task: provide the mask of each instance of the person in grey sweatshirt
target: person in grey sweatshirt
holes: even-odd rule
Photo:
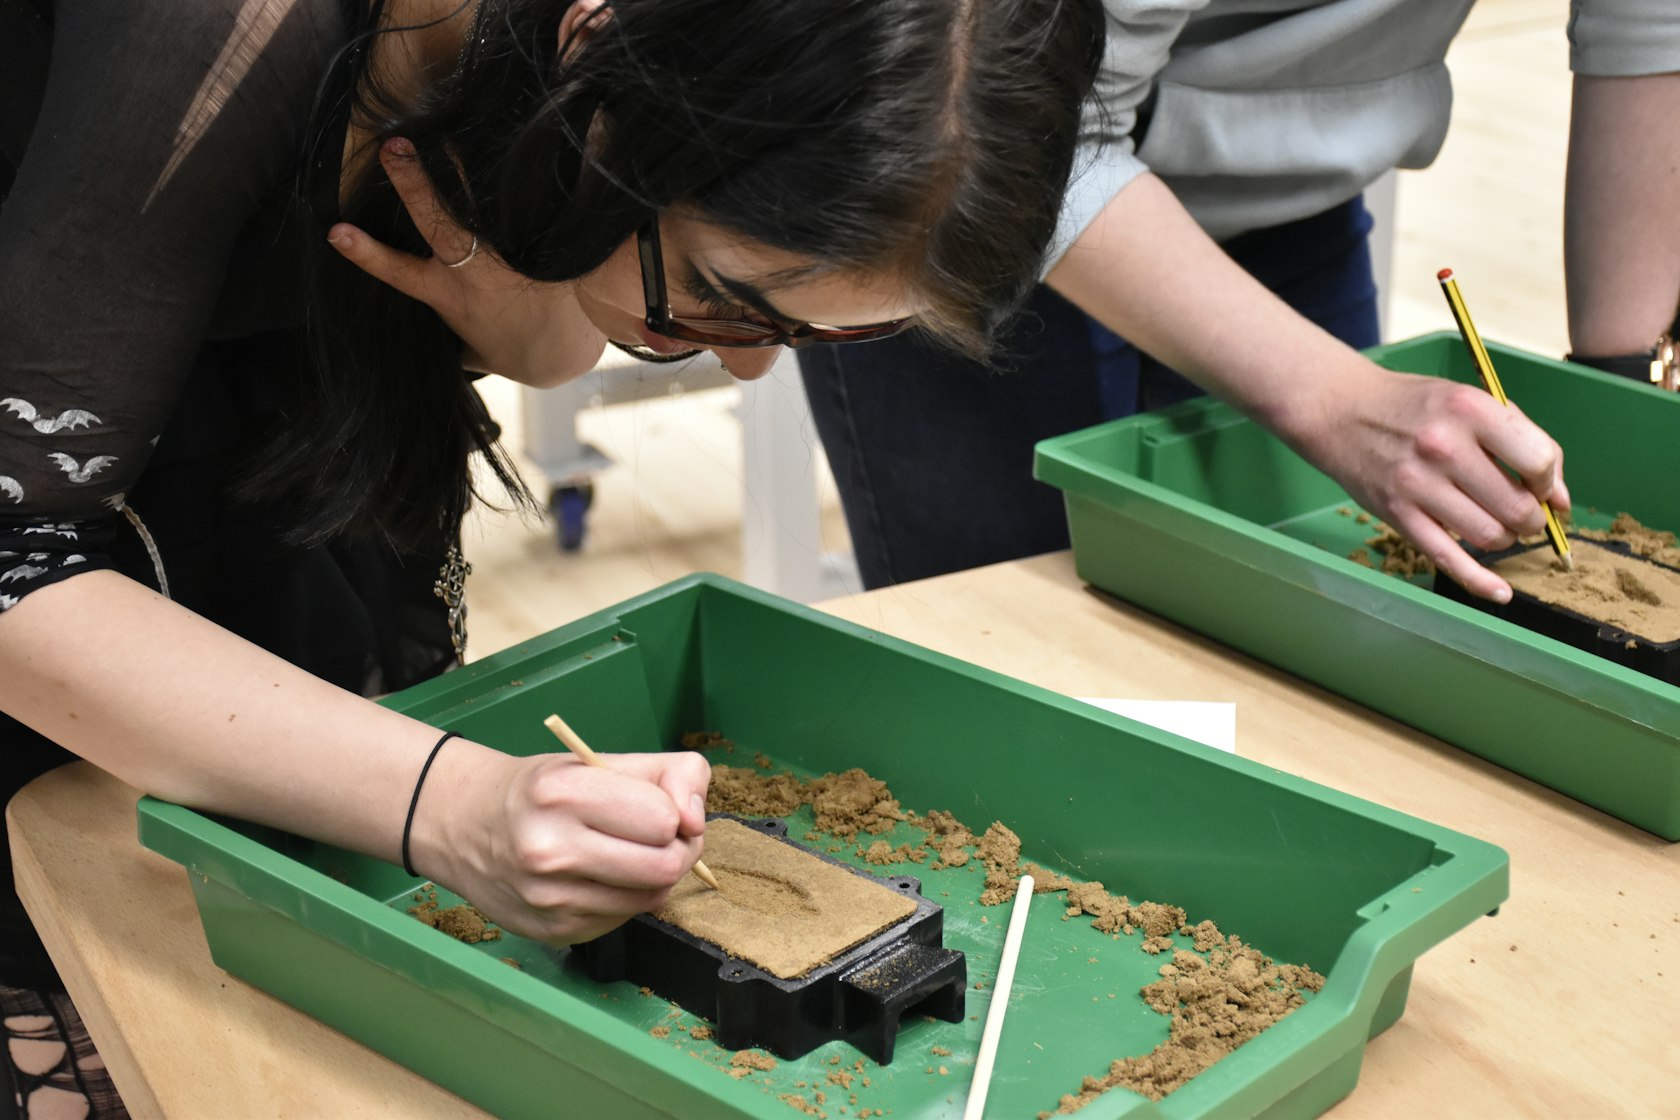
[[[1444,58],[1472,0],[1108,0],[1107,78],[1094,120],[1104,137],[1089,146],[1068,195],[1042,286],[997,363],[964,362],[908,336],[861,349],[813,349],[799,355],[818,430],[832,462],[865,585],[875,587],[1067,546],[1060,493],[1030,478],[1034,441],[1208,390],[1264,424],[1414,542],[1444,570],[1480,596],[1508,599],[1508,585],[1471,559],[1459,541],[1490,549],[1542,528],[1541,498],[1567,509],[1560,449],[1540,428],[1473,388],[1381,370],[1356,351],[1379,341],[1361,191],[1390,169],[1428,166],[1447,132],[1453,91]],[[1645,377],[1680,301],[1680,9],[1670,0],[1574,0],[1569,26],[1575,99],[1570,149],[1566,240],[1571,344],[1583,361]]]

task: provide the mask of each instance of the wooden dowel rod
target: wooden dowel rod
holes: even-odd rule
[[[1032,875],[1023,875],[1019,881],[985,1024],[968,1097],[963,1114],[963,1120],[981,1120],[1013,979],[1034,886]]]

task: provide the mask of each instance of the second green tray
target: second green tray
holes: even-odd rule
[[[1345,491],[1256,424],[1219,402],[1199,400],[1044,441],[1036,450],[1036,476],[1064,490],[1077,570],[1089,583],[1278,666],[1661,836],[1680,841],[1680,689],[1348,560],[1373,530],[1355,519]],[[1672,450],[1680,436],[1680,398],[1595,371],[1488,344],[1508,396],[1562,444],[1577,525],[1604,527],[1617,512],[1628,512],[1654,528],[1680,528],[1680,488],[1672,483]],[[1378,349],[1370,356],[1390,368],[1476,383],[1465,349],[1456,334],[1440,333]]]

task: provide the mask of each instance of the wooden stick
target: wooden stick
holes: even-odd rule
[[[583,764],[594,767],[606,767],[598,755],[556,714],[551,714],[542,722]],[[714,891],[721,889],[715,876],[702,860],[697,860],[692,869],[694,875]]]
[[[963,1114],[963,1120],[981,1120],[1014,975],[1016,965],[1034,886],[1032,875],[1023,875],[1019,882],[985,1024],[968,1097]]]

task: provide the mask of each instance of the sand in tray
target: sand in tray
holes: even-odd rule
[[[1680,639],[1680,573],[1636,557],[1630,557],[1587,541],[1573,541],[1571,551],[1576,570],[1566,572],[1557,563],[1549,547],[1537,547],[1502,560],[1492,569],[1508,580],[1513,588],[1545,602],[1611,625],[1659,645]]]
[[[669,901],[653,915],[781,979],[796,979],[914,913],[915,900],[769,835],[730,820],[714,820],[708,824],[703,857],[722,887],[714,892],[689,875],[674,891]]]

